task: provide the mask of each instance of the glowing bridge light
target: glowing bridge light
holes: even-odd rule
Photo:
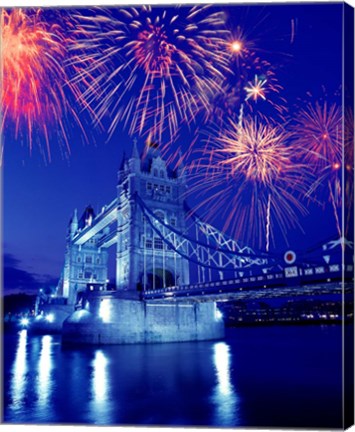
[[[111,303],[109,299],[102,299],[101,303],[100,304],[99,315],[105,324],[106,323],[110,322],[111,316]]]
[[[29,324],[29,319],[27,318],[22,318],[20,323],[21,323],[22,326],[27,327]]]
[[[218,320],[218,321],[223,319],[223,315],[221,311],[219,310],[217,306],[215,306],[215,319]]]
[[[54,320],[54,314],[47,314],[45,318],[47,322],[52,323]]]

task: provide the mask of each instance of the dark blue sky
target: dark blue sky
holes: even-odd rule
[[[83,146],[79,130],[73,126],[70,137],[71,156],[63,159],[56,142],[51,142],[52,162],[46,164],[36,147],[30,155],[27,143],[13,138],[10,130],[5,130],[4,181],[3,186],[3,207],[4,221],[3,250],[5,257],[5,289],[19,288],[23,290],[37,288],[40,280],[51,281],[59,277],[63,265],[67,224],[75,207],[81,213],[86,205],[90,204],[97,210],[115,198],[118,168],[124,151],[129,152],[133,140],[119,126],[108,143],[106,134],[92,129],[86,116],[81,114],[89,136],[89,143]],[[226,8],[230,27],[238,25],[249,30],[250,36],[256,40],[262,56],[278,65],[278,78],[283,87],[291,115],[297,105],[306,98],[306,93],[310,92],[316,97],[322,96],[326,88],[330,100],[341,84],[341,21],[342,3],[308,5],[304,4],[236,6]],[[309,208],[310,214],[300,220],[306,235],[297,230],[289,232],[289,242],[292,248],[301,250],[335,234],[331,211],[329,204],[324,211],[314,207]],[[183,148],[191,142],[193,136],[186,131],[181,136],[179,144]],[[291,45],[291,19],[296,25],[295,39]],[[287,247],[281,238],[277,240],[276,248],[282,251]],[[138,144],[143,146],[143,141]]]

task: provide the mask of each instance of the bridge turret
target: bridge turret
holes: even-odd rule
[[[71,219],[69,229],[70,238],[72,239],[76,233],[78,229],[78,224],[77,209],[75,209],[74,212],[73,218]]]
[[[168,224],[174,226],[176,230],[185,231],[185,216],[183,204],[183,193],[186,187],[185,181],[179,178],[178,172],[170,169],[162,157],[157,143],[149,139],[140,158],[136,140],[127,169],[122,172],[118,186],[118,215],[116,277],[117,288],[121,289],[140,290],[150,287],[155,288],[170,286],[178,284],[185,284],[189,282],[189,271],[188,264],[166,244],[151,227],[141,208],[137,203],[137,197],[144,201],[151,211]]]
[[[78,222],[77,213],[77,209],[75,209],[74,212],[73,216],[69,221],[68,227],[67,234],[68,239],[72,240],[78,230]]]

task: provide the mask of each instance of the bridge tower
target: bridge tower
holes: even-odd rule
[[[137,193],[156,217],[177,230],[183,232],[185,228],[185,213],[183,203],[183,197],[186,187],[186,181],[182,166],[175,171],[170,170],[162,158],[156,144],[148,144],[140,156],[135,140],[130,160],[124,159],[118,174],[117,248],[116,271],[116,283],[118,289],[140,290],[161,288],[189,283],[189,264],[162,240],[155,231],[135,199]]]
[[[78,300],[78,296],[81,292],[85,291],[88,283],[92,282],[94,283],[105,284],[107,279],[107,268],[108,256],[107,251],[100,248],[96,245],[101,235],[95,235],[83,245],[76,245],[73,239],[78,233],[91,225],[95,215],[93,208],[88,205],[79,221],[77,215],[76,209],[73,216],[69,223],[66,242],[66,247],[64,267],[57,295],[67,298],[68,304],[75,304]]]

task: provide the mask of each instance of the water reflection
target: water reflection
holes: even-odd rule
[[[46,407],[51,391],[51,380],[52,358],[52,350],[53,346],[52,341],[52,336],[47,335],[43,337],[41,343],[41,350],[38,365],[38,384],[37,388],[38,404],[42,407]]]
[[[92,390],[94,397],[95,402],[101,402],[107,400],[107,372],[106,368],[108,363],[108,361],[106,357],[102,351],[96,351],[93,363],[93,371],[92,386]]]
[[[331,326],[326,329],[320,327],[254,328],[231,329],[234,333],[224,342],[197,342],[177,344],[163,344],[68,348],[62,347],[59,335],[42,337],[27,335],[27,331],[6,335],[4,358],[4,422],[9,423],[49,424],[54,423],[124,425],[208,426],[226,427],[249,426],[279,427],[287,421],[293,421],[291,426],[300,427],[306,423],[315,428],[339,428],[341,416],[341,381],[336,373],[341,365],[340,349],[329,352],[329,345],[341,346],[341,327]],[[314,374],[314,364],[320,364],[324,373]],[[294,417],[294,408],[297,404],[302,415]],[[319,401],[308,411],[309,401]],[[256,359],[263,357],[263,363],[259,364]],[[292,345],[288,342],[292,335]]]
[[[19,337],[16,353],[15,360],[13,366],[12,372],[13,376],[11,390],[13,402],[15,406],[21,405],[25,395],[26,376],[27,370],[27,330],[25,329],[20,332]]]
[[[107,415],[109,408],[109,393],[110,389],[109,387],[108,366],[109,362],[107,357],[102,350],[98,350],[95,352],[95,356],[92,362],[92,367],[93,369],[91,379],[92,403],[91,403],[93,423],[107,423]]]
[[[237,424],[237,409],[238,399],[233,385],[231,381],[231,358],[229,346],[225,342],[220,342],[213,345],[214,352],[213,357],[217,380],[213,395],[213,401],[216,406],[215,417],[215,424],[222,425],[228,425]]]

